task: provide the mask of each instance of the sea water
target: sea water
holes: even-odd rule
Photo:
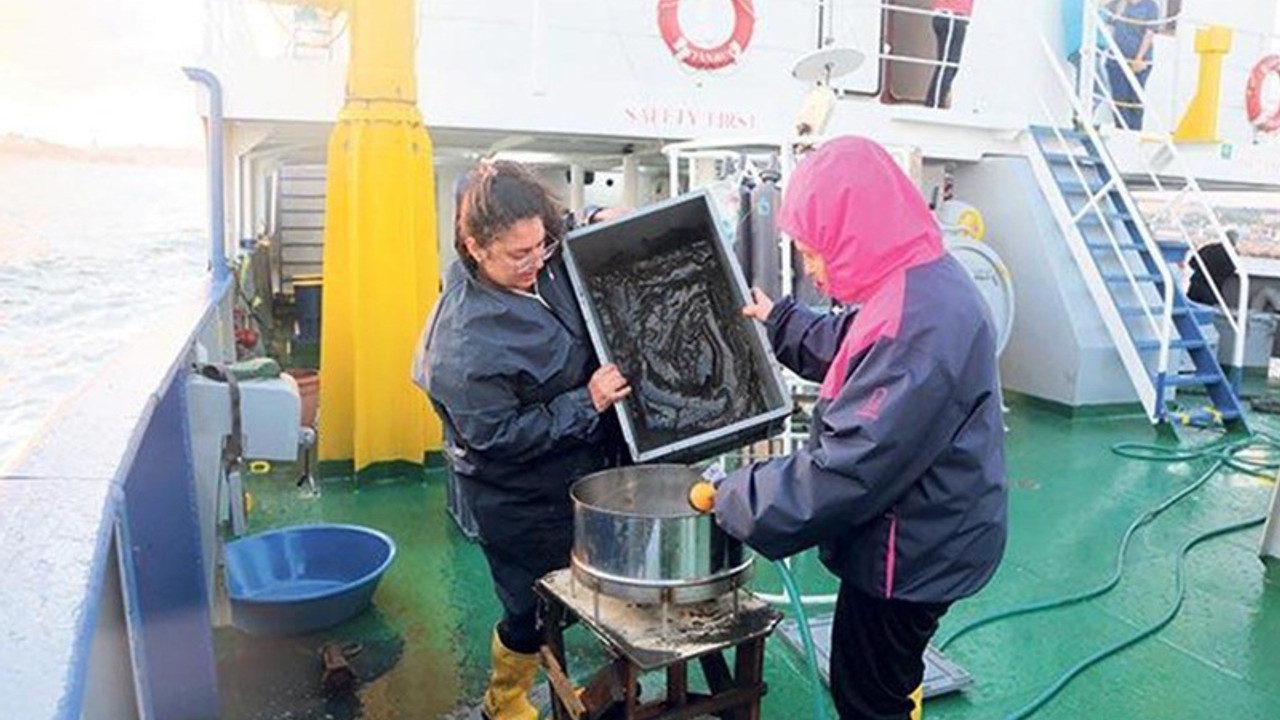
[[[5,469],[65,398],[94,378],[109,356],[141,333],[158,313],[189,294],[207,272],[207,212],[204,170],[200,165],[145,165],[23,158],[0,155],[0,470]]]

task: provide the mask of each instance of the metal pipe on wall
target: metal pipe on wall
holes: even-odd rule
[[[782,256],[781,237],[777,227],[776,214],[781,203],[782,195],[778,183],[781,179],[779,171],[768,170],[760,174],[761,182],[751,191],[750,218],[752,284],[762,290],[771,298],[781,297],[784,293],[782,273]]]
[[[638,207],[639,187],[638,161],[634,154],[628,153],[623,156],[623,199],[622,203],[624,207],[633,208]]]
[[[205,85],[209,93],[208,158],[208,172],[210,212],[209,237],[210,247],[209,265],[213,275],[215,288],[219,287],[230,278],[225,241],[224,172],[223,159],[223,104],[221,83],[213,73],[203,68],[185,67],[182,71],[190,80]]]
[[[585,205],[585,174],[583,165],[575,163],[570,166],[570,186],[569,209],[574,212],[580,211]]]

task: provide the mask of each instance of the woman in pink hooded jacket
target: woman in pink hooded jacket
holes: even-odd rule
[[[1007,495],[1004,471],[1002,411],[995,352],[996,332],[982,297],[961,265],[944,251],[939,228],[919,192],[882,147],[864,138],[846,137],[830,140],[801,162],[788,183],[779,217],[779,227],[792,238],[820,288],[850,310],[822,315],[785,298],[775,304],[758,291],[744,312],[765,322],[778,359],[801,376],[822,383],[809,444],[792,455],[755,464],[728,476],[718,486],[714,504],[718,525],[771,559],[786,557],[818,544],[824,564],[841,579],[833,628],[830,687],[841,719],[907,720],[913,706],[910,696],[923,680],[923,652],[951,602],[977,592],[993,574],[1005,548]]]

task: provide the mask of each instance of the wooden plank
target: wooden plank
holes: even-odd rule
[[[579,696],[586,710],[588,718],[594,720],[625,699],[625,693],[621,679],[625,676],[625,661],[616,659],[597,672],[580,691]]]
[[[637,716],[636,712],[639,707],[638,682],[638,673],[634,664],[625,661],[622,666],[623,670],[622,679],[625,694],[624,705],[624,720],[635,720]]]
[[[680,661],[668,666],[666,673],[667,679],[667,701],[674,708],[684,707],[688,702],[688,688],[687,661]]]
[[[738,646],[735,651],[735,683],[740,688],[763,687],[762,681],[764,652],[764,638],[756,638]],[[760,720],[760,711],[759,702],[740,708],[738,716],[742,720]]]
[[[300,212],[318,213],[322,219],[325,206],[325,197],[321,195],[280,195],[278,208],[282,214]]]
[[[718,651],[699,657],[699,661],[708,684],[712,692],[717,694],[729,690],[733,685],[733,680],[726,661],[722,652]]]
[[[576,690],[572,682],[565,673],[552,650],[545,646],[540,650],[541,660],[553,692],[560,703],[568,713],[568,717],[572,720],[583,720],[587,715],[587,711],[582,701],[577,695]]]
[[[541,606],[541,620],[544,631],[544,647],[540,649],[540,657],[548,655],[554,660],[557,666],[563,668],[566,664],[563,639],[563,623],[565,616],[565,606],[552,598],[548,598]],[[552,715],[555,720],[569,720],[570,716],[568,708],[558,700],[558,691],[548,672],[551,694]],[[547,665],[545,659],[542,664]]]
[[[319,265],[323,263],[323,246],[301,245],[289,245],[282,248],[282,265],[302,264]]]
[[[279,228],[277,234],[280,246],[288,246],[296,242],[317,243],[323,243],[324,239],[324,230],[293,229],[287,228]]]

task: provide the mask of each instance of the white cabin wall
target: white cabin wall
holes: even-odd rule
[[[1067,123],[1066,92],[1042,50],[1042,35],[1066,73],[1059,0],[977,0],[948,111],[881,101],[881,11],[877,0],[829,0],[829,17],[819,34],[819,1],[755,2],[755,33],[737,66],[703,73],[682,65],[665,46],[657,26],[658,2],[599,2],[595,0],[423,0],[417,45],[420,106],[430,128],[565,137],[625,138],[650,144],[642,153],[665,141],[733,135],[758,138],[787,135],[807,86],[789,75],[795,60],[827,38],[838,45],[852,45],[870,56],[862,68],[834,83],[849,92],[838,103],[826,134],[859,133],[888,144],[918,147],[929,158],[974,161],[991,154],[1020,152],[1016,136],[1030,123]],[[343,43],[331,57],[292,57],[234,27],[209,40],[205,64],[223,80],[227,116],[233,120],[253,119],[268,127],[296,119],[331,124],[342,104],[346,57]],[[1194,91],[1197,69],[1193,48],[1196,21],[1209,19],[1272,32],[1276,10],[1275,0],[1189,0],[1177,36],[1160,36],[1151,87],[1153,112],[1175,123]],[[1237,145],[1232,168],[1206,164],[1205,180],[1250,164],[1253,132],[1243,117],[1243,85],[1265,39],[1239,31],[1223,85],[1222,136]],[[686,29],[695,40],[712,44],[726,37],[733,20],[733,2],[680,2]],[[892,49],[932,58],[935,51],[929,19],[921,17],[910,37]],[[932,69],[919,65],[913,82],[898,68],[898,95],[920,96]],[[232,9],[257,12],[262,0],[224,0],[216,17],[233,15]],[[228,137],[228,168],[233,168],[236,138]],[[241,188],[228,187],[228,203],[236,206]],[[232,239],[252,229],[232,224]],[[1041,110],[1041,96],[1054,108],[1049,117]],[[899,0],[913,7],[924,7],[928,0]]]
[[[1059,48],[1054,57],[1066,58],[1060,49],[1062,32],[1057,0],[976,0],[953,93],[953,105],[959,112],[1017,118],[1024,127],[1029,122],[1041,121],[1040,96],[1049,99],[1061,97],[1064,91],[1051,69],[1041,43],[1042,36],[1052,48]]]
[[[421,103],[431,123],[453,127],[540,130],[557,132],[681,138],[724,132],[783,132],[805,89],[788,75],[791,63],[802,52],[816,46],[817,3],[757,3],[754,34],[737,67],[701,74],[678,63],[657,32],[656,3],[625,3],[588,0],[548,0],[474,3],[467,0],[441,0],[422,5],[418,51]],[[701,29],[710,37],[722,37],[733,20],[733,4],[725,3],[707,17],[690,16],[687,29],[692,37]],[[771,111],[785,106],[786,114]]]
[[[675,139],[734,133],[757,135],[787,132],[806,86],[790,77],[790,68],[799,55],[818,47],[819,1],[756,2],[755,33],[737,66],[701,73],[682,65],[670,54],[657,29],[657,2],[600,2],[593,0],[434,0],[421,4],[418,48],[420,103],[429,126]],[[956,116],[998,118],[1006,125],[1022,125],[1039,114],[1038,93],[1057,98],[1061,86],[1048,70],[1038,43],[1041,32],[1060,51],[1062,31],[1058,0],[982,0],[976,4],[954,90]],[[259,36],[273,28],[252,30],[256,0],[228,0],[212,20],[230,26],[210,29],[205,63],[224,80],[228,118],[331,121],[342,104],[346,56],[341,43],[331,57],[291,57]],[[1193,50],[1195,26],[1211,20],[1239,28],[1224,85],[1224,134],[1235,143],[1253,139],[1241,112],[1244,81],[1268,40],[1243,31],[1273,33],[1277,6],[1273,0],[1186,0],[1178,34],[1158,37],[1156,67],[1150,84],[1153,109],[1173,124],[1195,89],[1198,62]],[[863,68],[834,84],[863,94],[858,123],[891,124],[921,108],[880,104],[880,14],[876,0],[831,0],[831,18],[822,32],[836,44],[852,45],[870,56]],[[711,45],[723,39],[733,23],[733,4],[685,2],[680,15],[690,35]],[[935,49],[929,18],[898,15],[893,52],[933,58]],[[932,68],[895,63],[893,93],[911,99],[922,95]],[[928,0],[893,0],[909,7],[928,7]],[[249,20],[235,24],[229,18],[237,7]]]

